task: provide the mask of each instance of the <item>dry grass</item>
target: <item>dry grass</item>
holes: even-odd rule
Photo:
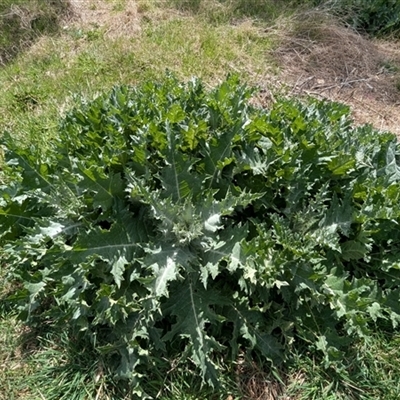
[[[240,358],[235,371],[237,385],[240,389],[243,396],[243,400],[288,400],[284,396],[284,384],[279,381],[271,372],[267,372],[254,362]],[[227,400],[234,400],[229,396]]]
[[[55,0],[51,2],[43,2],[43,0],[21,0],[17,2],[13,0],[0,0],[0,66],[2,67],[17,57],[19,53],[27,50],[41,35],[56,35],[59,31],[60,20],[66,20],[71,17],[71,12],[69,8],[69,4],[60,0]]]
[[[104,30],[106,36],[111,38],[126,37],[131,37],[140,31],[140,20],[136,3],[134,0],[106,1],[102,0],[69,0],[70,5],[74,16],[68,22],[74,26],[84,29],[88,29],[95,28]]]
[[[351,106],[355,123],[369,123],[378,129],[391,131],[400,136],[400,43],[377,41],[370,40],[341,25],[325,14],[313,11],[296,15],[290,19],[286,19],[273,28],[273,32],[278,34],[281,39],[281,44],[275,51],[275,55],[279,61],[282,69],[280,80],[288,84],[290,88],[290,93],[296,95],[309,95],[345,103]]]

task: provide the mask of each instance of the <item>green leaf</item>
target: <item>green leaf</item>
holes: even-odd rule
[[[46,283],[44,282],[39,282],[37,283],[28,283],[26,284],[26,288],[29,292],[32,299],[46,287]]]
[[[93,345],[94,354],[108,355],[110,372],[127,381],[133,395],[144,396],[148,376],[163,376],[178,357],[183,370],[198,371],[206,383],[216,386],[220,380],[217,360],[227,360],[228,349],[232,363],[246,353],[275,370],[300,349],[322,360],[324,368],[343,371],[356,341],[382,328],[381,319],[396,328],[400,322],[400,275],[399,146],[393,134],[376,132],[371,126],[353,128],[346,105],[316,100],[277,99],[267,111],[250,103],[251,92],[234,75],[210,92],[197,78],[185,85],[169,74],[159,83],[147,82],[137,87],[118,87],[92,101],[84,100],[61,121],[59,136],[48,149],[38,149],[34,143],[24,149],[10,137],[4,139],[5,158],[0,195],[0,262],[13,290],[8,300],[27,323],[66,326]]]
[[[120,174],[115,174],[105,175],[101,168],[94,166],[81,171],[83,178],[77,186],[80,190],[80,194],[84,194],[86,197],[90,195],[93,199],[93,207],[96,208],[101,207],[105,211],[111,208],[114,204],[115,198],[119,198],[124,196],[124,186]]]
[[[199,366],[202,372],[202,376],[209,384],[214,386],[218,384],[217,371],[216,366],[210,357],[213,349],[220,347],[216,344],[215,340],[208,335],[205,328],[205,323],[215,323],[218,319],[217,315],[211,311],[211,307],[215,304],[220,304],[225,301],[222,296],[212,290],[206,291],[190,280],[186,280],[179,291],[175,291],[168,301],[165,305],[163,311],[167,315],[171,314],[177,317],[177,321],[163,337],[163,341],[171,341],[177,336],[182,338],[189,337],[190,341],[189,345],[191,356],[195,364]]]
[[[112,261],[111,275],[112,273],[115,282],[118,288],[121,286],[121,281],[123,280],[123,276],[125,271],[125,267],[128,263],[128,262],[124,256],[120,256],[120,257],[113,260]]]
[[[346,176],[353,171],[356,163],[356,161],[353,155],[339,155],[331,160],[327,165],[329,170],[331,171],[333,175],[340,176]]]
[[[232,157],[232,151],[234,143],[234,138],[237,133],[236,129],[232,129],[227,132],[221,134],[202,144],[201,153],[203,158],[201,163],[206,174],[206,182],[209,188],[216,188],[223,189],[223,183],[222,170],[234,160]]]
[[[168,244],[162,246],[153,250],[147,249],[148,255],[144,258],[143,263],[145,265],[152,271],[153,279],[152,292],[157,298],[162,296],[169,297],[168,283],[181,278],[179,272],[180,268],[190,269],[190,263],[193,259],[193,256],[189,250],[184,248]]]
[[[341,250],[343,259],[347,261],[353,260],[357,260],[361,259],[365,257],[369,251],[368,247],[364,244],[357,241],[351,240],[347,241],[341,245]]]
[[[376,322],[378,318],[384,317],[383,316],[381,312],[381,307],[379,303],[377,302],[373,302],[367,309],[373,321]]]
[[[196,196],[200,191],[200,183],[196,175],[193,170],[196,160],[187,159],[181,154],[176,152],[175,148],[170,148],[166,160],[168,165],[162,169],[159,179],[165,191],[165,197],[171,197],[173,200],[178,202],[183,200],[189,196]]]
[[[387,150],[386,161],[386,166],[385,171],[388,176],[388,181],[389,183],[398,182],[400,181],[400,168],[398,164],[398,162],[396,158],[396,145],[394,142],[390,143]]]

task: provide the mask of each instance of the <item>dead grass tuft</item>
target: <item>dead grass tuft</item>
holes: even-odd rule
[[[124,37],[130,37],[136,35],[140,30],[140,20],[137,8],[136,1],[132,0],[109,1],[103,0],[69,0],[70,5],[74,15],[68,22],[77,27],[84,29],[102,29],[107,37],[113,38]]]
[[[400,43],[372,41],[343,26],[332,17],[320,12],[313,11],[296,15],[289,20],[282,21],[280,26],[274,28],[278,33],[281,43],[274,53],[282,67],[281,79],[289,84],[291,93],[295,95],[310,95],[346,103],[351,106],[355,123],[369,123],[378,129],[391,131],[400,136]]]
[[[270,373],[267,373],[254,363],[253,362],[249,363],[244,361],[239,363],[236,370],[236,378],[238,386],[243,394],[243,399],[260,400],[281,400],[285,399],[284,392],[284,385],[275,377]]]

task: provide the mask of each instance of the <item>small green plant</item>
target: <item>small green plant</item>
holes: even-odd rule
[[[66,116],[54,147],[44,152],[34,147],[20,148],[9,138],[4,141],[5,153],[4,184],[0,190],[1,265],[7,266],[9,280],[18,284],[8,300],[13,307],[19,307],[21,318],[31,326],[67,326],[76,331],[75,340],[87,340],[107,363],[116,378],[129,382],[131,392],[143,397],[146,391],[145,377],[171,368],[170,362],[198,370],[205,383],[218,386],[221,357],[227,365],[244,355],[267,362],[273,369],[285,364],[299,345],[320,356],[325,370],[344,371],[347,350],[355,339],[363,339],[382,326],[388,331],[399,325],[400,212],[398,208],[400,186],[399,149],[394,135],[375,132],[369,125],[353,129],[346,106],[312,100],[307,104],[281,99],[268,111],[256,108],[249,101],[252,91],[232,76],[209,92],[197,78],[184,85],[168,75],[161,84],[148,82],[138,87],[116,87],[111,93],[82,104]]]

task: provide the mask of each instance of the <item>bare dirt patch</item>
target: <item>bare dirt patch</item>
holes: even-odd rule
[[[74,16],[67,21],[73,25],[83,29],[100,29],[104,30],[106,36],[113,38],[120,37],[129,37],[137,34],[140,30],[140,21],[135,0],[105,1],[107,0],[69,0],[70,6]]]
[[[400,43],[393,42],[373,41],[358,34],[352,30],[344,27],[330,17],[320,13],[310,12],[295,16],[290,22],[284,21],[282,30],[278,27],[281,44],[275,52],[283,71],[280,79],[289,85],[291,95],[308,95],[346,103],[351,107],[354,120],[358,124],[370,123],[376,128],[382,130],[389,130],[400,137]]]

